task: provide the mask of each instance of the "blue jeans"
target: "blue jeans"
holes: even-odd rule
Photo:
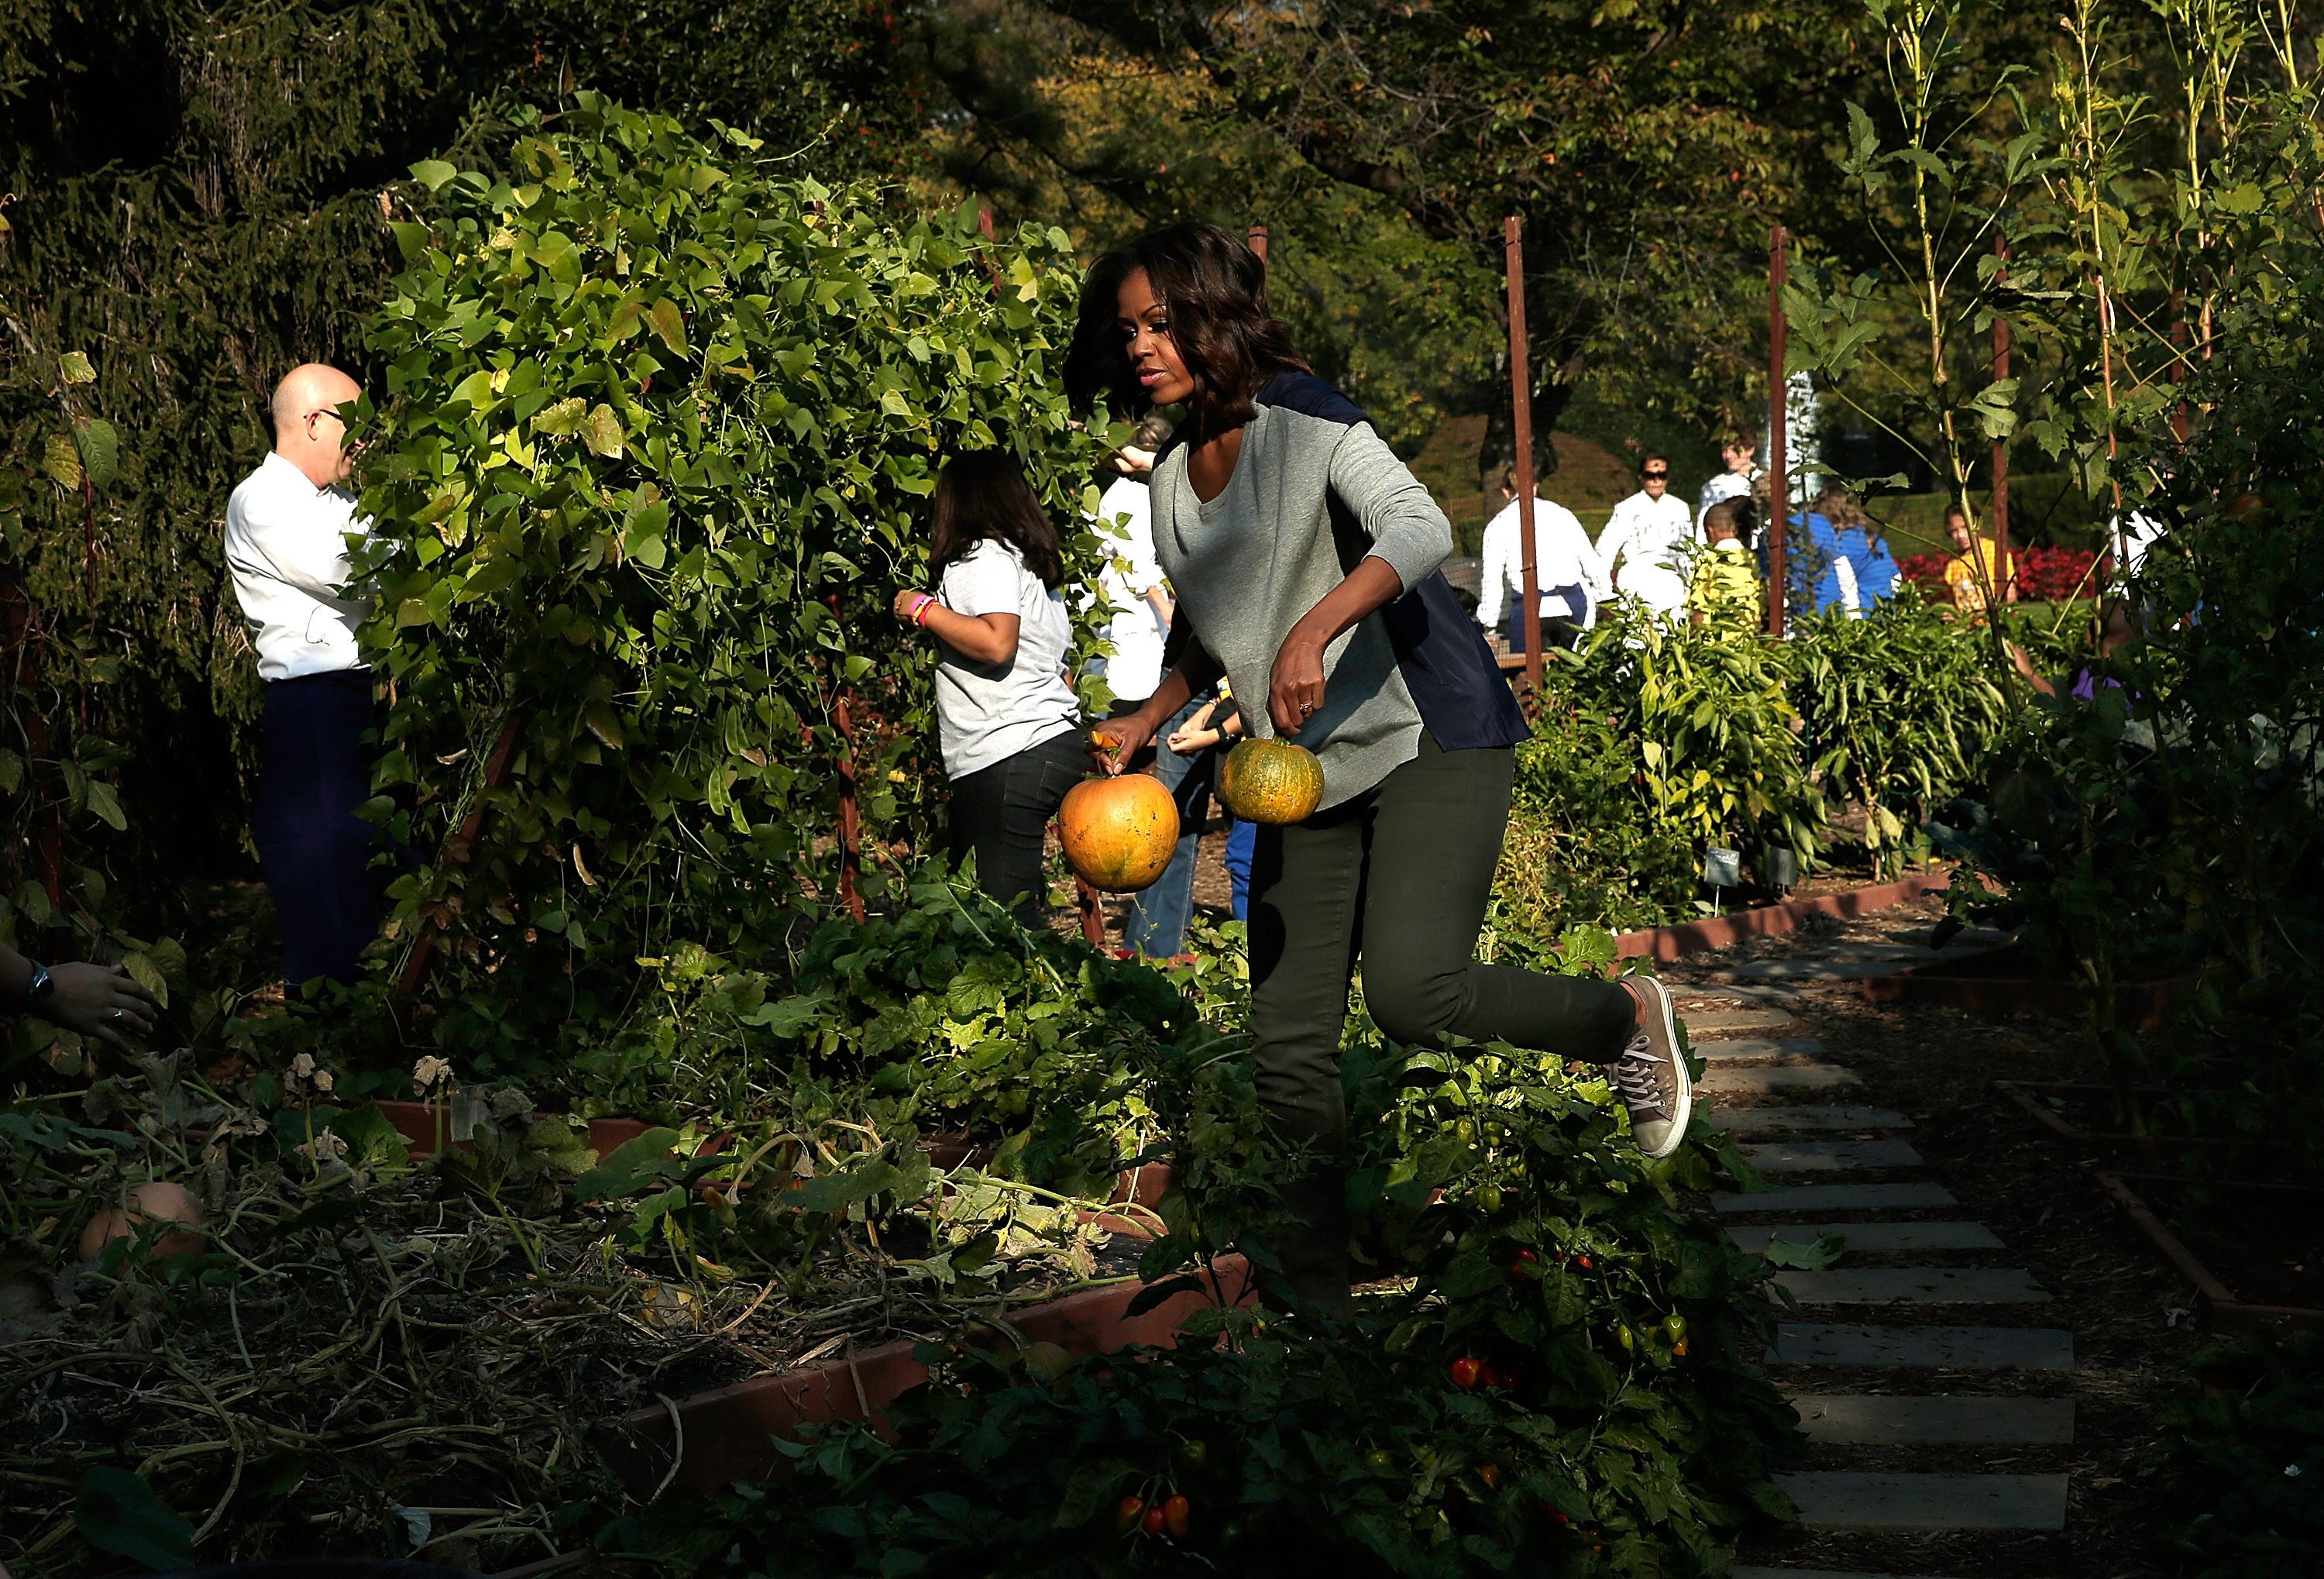
[[[1135,896],[1124,928],[1125,944],[1148,958],[1168,958],[1184,951],[1185,928],[1190,916],[1199,842],[1199,826],[1179,789],[1201,755],[1183,756],[1168,748],[1167,736],[1184,726],[1205,699],[1197,697],[1157,732],[1157,775],[1181,802],[1182,831],[1169,866],[1157,882]]]
[[[1259,824],[1239,819],[1233,824],[1227,839],[1224,860],[1231,879],[1232,915],[1236,920],[1249,922],[1249,899],[1253,857]]]

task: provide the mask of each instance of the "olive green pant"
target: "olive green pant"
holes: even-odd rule
[[[1635,1024],[1635,1002],[1622,987],[1597,978],[1555,976],[1478,962],[1473,955],[1505,835],[1514,773],[1513,750],[1504,747],[1443,753],[1424,731],[1417,755],[1370,790],[1296,825],[1259,828],[1252,866],[1250,918],[1255,1076],[1258,1094],[1287,1140],[1311,1142],[1329,1160],[1345,1152],[1346,1117],[1338,1057],[1349,985],[1360,958],[1366,1006],[1384,1034],[1403,1044],[1428,1044],[1448,1032],[1476,1040],[1497,1039],[1582,1061],[1609,1063],[1620,1057]],[[1317,1294],[1337,1276],[1337,1303],[1344,1303],[1346,1221],[1335,1175],[1295,1190],[1286,1204],[1315,1231],[1307,1243],[1282,1247],[1293,1286]]]

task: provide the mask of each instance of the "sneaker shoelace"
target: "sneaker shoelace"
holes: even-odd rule
[[[1631,1039],[1622,1058],[1613,1067],[1612,1080],[1630,1108],[1668,1113],[1656,1067],[1663,1061],[1653,1055],[1650,1034],[1641,1030]]]

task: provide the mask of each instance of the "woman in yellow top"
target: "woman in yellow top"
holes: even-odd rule
[[[1970,531],[1964,509],[1956,503],[1946,510],[1945,527],[1957,552],[1946,566],[1945,577],[1954,606],[1966,614],[1980,614],[1987,608],[1991,590],[1999,586],[2004,603],[2018,602],[2014,555],[2009,556],[2004,567],[1997,573],[1997,546],[1991,540],[1977,538]]]

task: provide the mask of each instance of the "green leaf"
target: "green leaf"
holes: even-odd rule
[[[543,408],[533,416],[530,426],[535,435],[570,436],[580,429],[587,410],[587,402],[583,397],[571,397]]]
[[[1804,1245],[1773,1238],[1761,1255],[1770,1266],[1809,1270],[1827,1269],[1840,1260],[1845,1250],[1845,1237],[1820,1234],[1812,1243]]]
[[[157,965],[147,954],[142,951],[132,951],[124,954],[121,963],[134,980],[154,994],[166,1008],[169,1000],[169,986]]]
[[[161,1501],[143,1476],[125,1470],[102,1466],[88,1469],[80,1479],[73,1521],[83,1537],[98,1550],[143,1565],[148,1570],[165,1571],[192,1566],[194,1559],[193,1531],[188,1521]]]
[[[410,173],[431,193],[436,192],[456,177],[458,172],[454,165],[441,160],[429,159],[414,162],[408,167]]]
[[[1090,1523],[1112,1508],[1124,1483],[1137,1477],[1137,1467],[1119,1458],[1109,1457],[1082,1462],[1074,1469],[1051,1526],[1057,1528],[1074,1528]]]
[[[686,355],[687,340],[683,318],[678,304],[667,297],[654,302],[645,314],[656,335],[674,355]]]
[[[624,436],[620,420],[610,405],[600,403],[589,411],[582,429],[583,440],[594,453],[610,459],[619,459],[623,456]]]
[[[2017,419],[2012,405],[2018,387],[2018,380],[2011,378],[1996,381],[1978,392],[1968,403],[1969,409],[1976,414],[1986,438],[1996,440],[2008,438],[2016,429]]]
[[[493,370],[488,368],[478,369],[464,379],[450,392],[449,400],[456,402],[464,402],[475,410],[487,410],[496,402],[492,387]]]
[[[84,384],[95,382],[97,374],[88,358],[84,353],[76,351],[66,353],[59,358],[60,373],[64,382],[69,384]]]
[[[608,1199],[626,1195],[644,1180],[660,1181],[676,1177],[679,1168],[671,1155],[680,1138],[678,1131],[656,1127],[622,1144],[577,1180],[574,1188],[577,1198],[584,1200]]]
[[[126,830],[126,819],[113,787],[98,780],[89,780],[86,787],[86,801],[89,810],[103,821],[116,830]]]
[[[78,448],[73,437],[63,434],[54,434],[46,442],[42,468],[45,474],[61,487],[69,491],[78,491],[81,486],[84,474]]]

